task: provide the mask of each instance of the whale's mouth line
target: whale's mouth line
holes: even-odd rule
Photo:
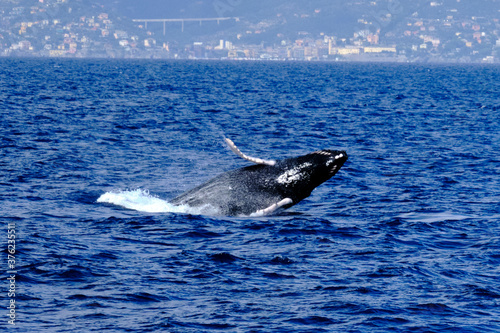
[[[338,168],[338,165],[334,165],[329,171],[329,174],[332,175],[336,173]]]
[[[329,176],[331,176],[335,175],[344,164],[348,157],[345,151],[333,151],[328,154],[332,157],[327,161],[326,165],[329,169],[329,173],[328,171]]]

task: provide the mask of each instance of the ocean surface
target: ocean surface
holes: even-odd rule
[[[0,216],[2,224],[2,281],[0,327],[21,332],[500,332],[500,66],[257,62],[70,60],[0,59]],[[245,154],[271,160],[302,155],[320,149],[346,150],[350,158],[335,177],[318,187],[308,199],[272,217],[224,217],[168,204],[170,199],[225,171],[251,164],[227,149],[222,138],[231,138]]]

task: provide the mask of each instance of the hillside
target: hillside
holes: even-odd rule
[[[296,0],[218,0],[180,1],[164,0],[117,0],[110,2],[99,0],[5,0],[0,3],[0,54],[6,56],[32,55],[37,56],[66,56],[194,58],[255,57],[306,59],[364,60],[369,52],[399,61],[428,61],[497,62],[500,44],[500,0],[486,0],[479,2],[452,0],[430,1],[417,1],[317,0],[305,2]],[[229,17],[229,20],[215,21],[136,22],[132,19],[185,19]]]

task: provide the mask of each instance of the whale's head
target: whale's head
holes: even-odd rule
[[[328,180],[337,173],[346,161],[348,157],[345,151],[327,150],[321,150],[309,154],[293,158],[284,159],[277,162],[276,167],[278,172],[275,180],[278,186],[280,186],[287,195],[292,198],[295,203],[309,196],[313,189]]]

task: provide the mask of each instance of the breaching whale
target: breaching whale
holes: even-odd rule
[[[348,157],[345,151],[324,150],[316,151],[306,155],[280,160],[266,160],[245,155],[240,151],[230,139],[225,138],[226,144],[239,156],[254,163],[253,165],[226,172],[172,199],[170,203],[174,205],[187,205],[191,207],[202,207],[206,206],[217,210],[221,215],[232,216],[259,216],[271,214],[277,210],[291,207],[310,195],[315,188],[335,175],[346,161]]]

